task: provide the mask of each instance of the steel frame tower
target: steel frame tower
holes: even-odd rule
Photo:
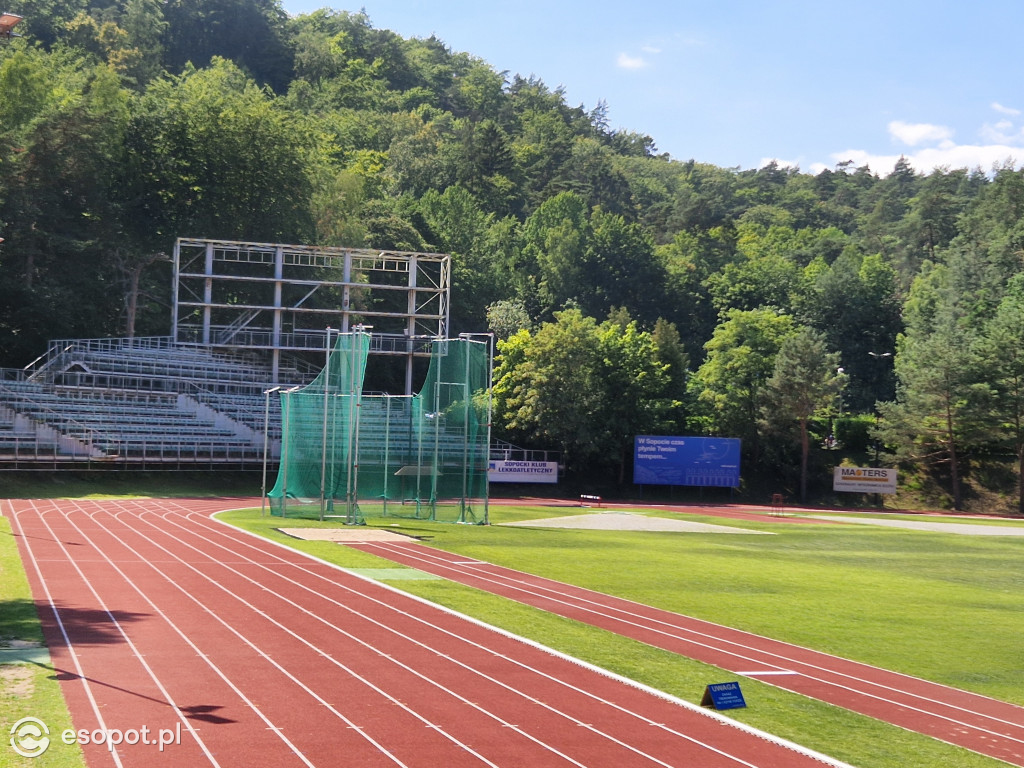
[[[278,383],[282,351],[324,350],[330,328],[344,333],[358,325],[373,328],[371,353],[406,357],[406,391],[411,393],[413,358],[429,356],[430,340],[447,337],[450,311],[451,256],[443,254],[179,238],[174,245],[173,334],[176,343],[237,350],[257,350],[270,353],[274,383]]]

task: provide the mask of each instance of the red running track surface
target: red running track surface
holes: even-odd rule
[[[864,714],[1020,766],[1024,766],[1024,708],[1005,702],[655,608],[431,548],[417,543],[364,543],[349,546],[428,572],[618,633],[703,662]]]
[[[5,501],[39,610],[52,659],[77,731],[135,733],[137,744],[87,744],[83,747],[89,766],[308,766],[461,768],[465,766],[582,767],[700,766],[704,768],[802,768],[832,761],[498,631],[428,603],[210,519],[212,512],[246,505],[236,501],[62,501]],[[156,746],[157,734],[180,734],[180,742]],[[68,749],[56,733],[50,750]]]

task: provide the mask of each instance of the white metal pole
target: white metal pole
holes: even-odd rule
[[[486,418],[486,442],[484,448],[483,466],[485,474],[483,479],[484,497],[484,525],[489,525],[489,471],[492,430],[493,386],[493,367],[496,338],[493,333],[489,334],[488,345],[489,358],[488,363],[487,380],[488,402]]]
[[[265,412],[264,435],[262,476],[261,511],[261,517],[265,515],[266,499],[266,490],[269,436],[269,402],[271,394],[281,389],[280,385],[264,391],[265,399]]]
[[[323,379],[324,392],[323,401],[322,438],[321,484],[320,522],[324,519],[326,504],[326,475],[327,453],[327,426],[328,396],[330,384],[331,329],[330,325],[326,329],[326,341],[325,364]]]
[[[470,339],[474,336],[483,336],[487,345],[488,363],[486,385],[488,394],[486,420],[486,443],[484,447],[484,454],[481,458],[481,471],[489,472],[492,426],[493,398],[493,367],[496,336],[492,333],[481,334],[466,333],[460,334],[460,338]],[[483,478],[484,504],[483,524],[489,524],[489,477],[486,473]]]
[[[471,398],[471,393],[469,380],[470,364],[470,346],[471,342],[467,339],[461,339],[465,359],[463,389],[464,405],[463,442],[462,493],[460,520],[464,521],[467,504],[467,499],[469,464],[469,434]]]
[[[289,434],[290,418],[290,395],[300,388],[298,386],[282,392],[283,427],[281,460],[282,468],[282,517],[286,517],[288,477],[288,457],[290,452],[286,450],[286,446]]]

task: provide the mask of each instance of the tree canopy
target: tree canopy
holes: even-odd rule
[[[657,152],[657,138],[609,127],[607,105],[574,105],[538,77],[498,71],[472,53],[453,51],[438,37],[408,39],[373,25],[367,14],[323,9],[289,18],[276,0],[16,0],[8,9],[24,16],[23,36],[0,50],[0,366],[23,367],[53,338],[166,333],[171,288],[165,257],[177,236],[442,251],[453,254],[452,333],[501,329],[497,431],[562,449],[578,467],[594,455],[621,470],[632,434],[655,430],[743,437],[747,457],[759,462],[785,438],[765,420],[766,396],[781,402],[802,366],[818,375],[837,360],[846,374],[843,398],[848,411],[877,416],[879,449],[937,482],[958,505],[971,467],[1008,459],[1024,467],[1019,371],[1011,350],[1020,345],[1020,278],[1024,270],[1024,174],[1009,162],[994,168],[914,170],[902,157],[891,170],[841,163],[813,175],[772,163],[758,169],[722,168]],[[797,338],[821,360],[793,358]]]

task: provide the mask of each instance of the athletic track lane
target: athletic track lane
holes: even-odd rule
[[[365,543],[348,545],[412,567],[639,640],[667,650],[928,735],[1019,766],[1024,766],[1024,708],[1012,704],[707,622],[414,543]]]
[[[797,768],[837,763],[625,681],[325,563],[209,519],[213,512],[244,505],[241,501],[12,501],[6,505],[39,609],[51,655],[77,730],[174,729],[182,741],[159,751],[152,745],[85,745],[89,768],[112,766],[393,766],[426,767],[671,766]]]

